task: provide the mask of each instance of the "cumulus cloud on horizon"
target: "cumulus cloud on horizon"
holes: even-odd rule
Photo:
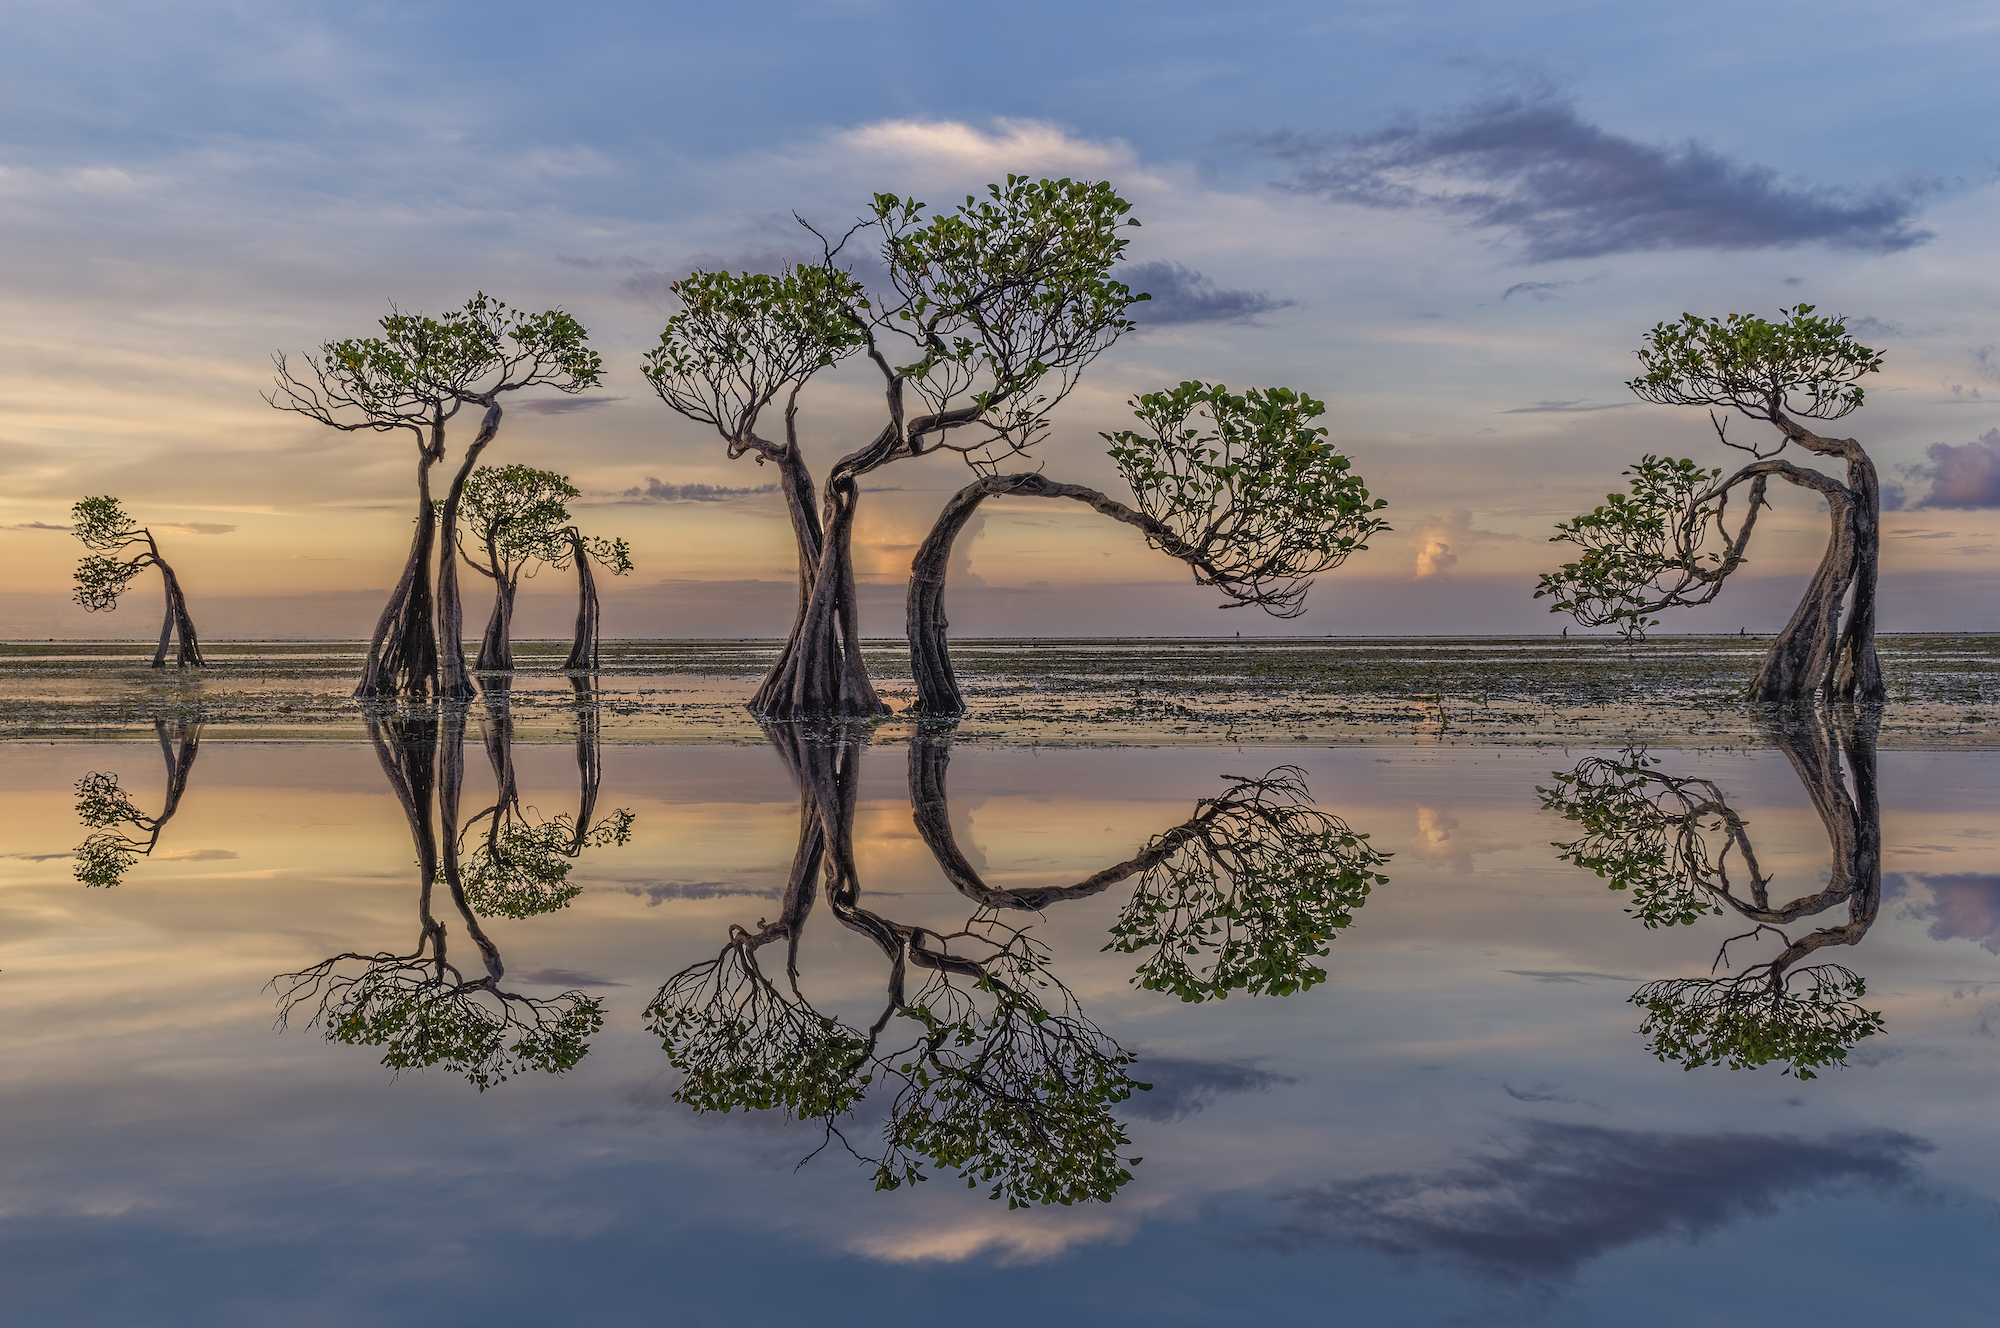
[[[1660,250],[1755,250],[1815,243],[1872,254],[1905,250],[1932,237],[1911,223],[1931,185],[1919,183],[1856,190],[1809,183],[1785,183],[1771,167],[1736,161],[1691,140],[1675,145],[1648,144],[1604,130],[1580,117],[1572,100],[1554,95],[1514,95],[1484,100],[1440,121],[1404,123],[1365,135],[1275,134],[1258,145],[1296,168],[1284,187],[1337,201],[1384,209],[1430,209],[1462,217],[1475,227],[1504,231],[1518,241],[1523,261],[1538,262]]]
[[[1909,475],[1930,480],[1930,492],[1913,506],[1917,508],[1980,510],[2000,508],[2000,428],[1995,428],[1973,441],[1962,445],[1934,444],[1927,449],[1928,462],[1909,469]]]

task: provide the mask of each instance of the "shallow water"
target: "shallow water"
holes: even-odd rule
[[[1282,744],[1069,748],[977,743],[622,744],[581,742],[520,742],[476,706],[463,747],[420,726],[370,742],[231,742],[163,722],[163,743],[10,744],[0,768],[6,1216],[10,1317],[34,1324],[782,1323],[946,1311],[955,1322],[1251,1323],[1285,1313],[1353,1325],[1522,1321],[1573,1324],[1989,1322],[2000,1134],[1989,1107],[2000,1068],[2000,846],[1993,752],[1886,750],[1873,758],[1881,847],[1880,896],[1855,889],[1780,925],[1791,940],[1868,915],[1853,942],[1815,952],[1866,982],[1851,1004],[1883,1024],[1815,1078],[1656,1060],[1630,996],[1648,982],[1706,977],[1720,945],[1755,925],[1734,913],[1649,930],[1619,892],[1551,847],[1583,834],[1540,794],[1592,759],[1699,785],[1740,821],[1775,908],[1841,877],[1821,810],[1851,808],[1867,838],[1869,753],[1851,750],[1830,776],[1799,751]],[[886,1191],[837,1138],[808,1111],[694,1112],[658,1031],[661,985],[786,916],[801,917],[796,999],[852,1035],[885,1013],[897,945],[988,961],[1002,944],[1033,962],[986,971],[1029,996],[1099,1060],[1132,1052],[1130,1099],[1084,1102],[1069,1123],[1120,1121],[1140,1162],[1107,1201],[1011,1208],[910,1148],[929,1181]],[[310,1000],[273,1026],[291,976],[346,953],[345,973],[420,948],[419,843],[391,777],[448,785],[452,752],[464,755],[462,867],[474,863],[509,758],[526,830],[574,817],[594,769],[593,842],[532,881],[476,887],[469,915],[438,880],[429,907],[464,978],[485,975],[469,924],[489,936],[505,990],[552,1011],[602,1010],[586,1052],[559,1076],[527,1065],[484,1091],[442,1066],[384,1069],[385,1046],[328,1038]],[[1221,808],[1303,804],[1324,813],[1264,861],[1273,879],[1206,877],[1238,892],[1267,887],[1324,924],[1324,947],[1266,944],[1246,903],[1237,937],[1277,988],[1318,967],[1326,980],[1283,995],[1215,994],[1205,954],[1176,992],[1134,985],[1157,950],[1105,948],[1173,873],[1134,873],[1080,899],[1021,896],[1075,885]],[[994,992],[905,951],[903,1006],[887,1012],[875,1077],[836,1125],[854,1152],[878,1159],[912,1101],[895,1052],[922,1031],[912,1007],[991,1014]],[[853,856],[809,901],[785,897],[802,833]],[[183,785],[151,851],[72,853],[93,832],[146,841],[165,801]],[[1772,960],[1785,943],[1767,932],[1732,943],[1725,978]],[[799,1085],[806,1061],[772,1042],[754,1080]],[[120,805],[95,781],[97,831],[79,824],[77,782],[115,774]],[[1389,857],[1367,893],[1343,826]],[[1076,1132],[1068,1155],[1012,1154],[1028,1172],[1075,1176]],[[755,952],[773,991],[790,1002],[782,939]],[[1307,860],[1352,868],[1341,879],[1285,875]],[[978,911],[1005,891],[1043,908]],[[1199,854],[1169,863],[1201,886]],[[913,820],[912,784],[935,815]]]

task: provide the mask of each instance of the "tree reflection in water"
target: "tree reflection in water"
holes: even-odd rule
[[[1130,1179],[1129,1138],[1111,1108],[1149,1086],[1130,1077],[1134,1057],[1087,1018],[1052,968],[1049,950],[1003,917],[1094,894],[1136,876],[1139,884],[1106,949],[1152,953],[1136,981],[1196,1001],[1239,989],[1288,995],[1325,977],[1312,962],[1361,904],[1384,859],[1342,823],[1311,808],[1298,770],[1287,766],[1198,803],[1194,816],[1127,859],[1069,886],[1010,890],[987,886],[952,839],[945,788],[949,742],[927,735],[912,742],[908,772],[915,825],[947,879],[978,906],[964,925],[948,932],[892,919],[862,906],[852,832],[862,743],[810,738],[793,725],[766,730],[801,786],[800,840],[776,919],[732,928],[720,954],[669,977],[647,1010],[648,1022],[684,1080],[675,1097],[697,1110],[774,1109],[823,1125],[826,1135],[872,1166],[878,1189],[926,1180],[925,1166],[944,1167],[1010,1205],[1107,1200]],[[799,986],[798,946],[820,889],[837,921],[871,939],[889,964],[884,1005],[867,1028],[816,1011]],[[848,1140],[839,1123],[880,1082],[890,1094],[879,1156],[865,1155]],[[766,971],[760,954],[783,941],[783,980]]]
[[[564,812],[546,820],[522,809],[513,759],[513,722],[509,692],[500,690],[486,692],[482,722],[484,743],[495,780],[495,803],[470,817],[459,834],[466,897],[476,912],[491,917],[524,918],[561,909],[581,892],[569,876],[577,858],[587,849],[628,843],[634,814],[622,807],[597,822],[592,822],[601,779],[596,715],[585,678],[571,678],[578,693],[576,755],[579,777],[578,809],[574,817]],[[484,822],[485,828],[468,852],[464,845]]]
[[[1585,837],[1557,845],[1561,859],[1594,871],[1615,889],[1632,891],[1631,913],[1649,927],[1692,924],[1704,916],[1734,912],[1757,926],[1722,943],[1710,976],[1649,982],[1629,999],[1647,1013],[1640,1030],[1655,1056],[1692,1068],[1718,1063],[1738,1068],[1782,1061],[1785,1073],[1811,1080],[1816,1068],[1842,1063],[1855,1044],[1883,1028],[1883,1016],[1856,1003],[1866,992],[1864,980],[1841,964],[1796,965],[1825,946],[1856,946],[1876,919],[1881,897],[1881,837],[1876,775],[1876,721],[1870,716],[1817,714],[1802,727],[1776,723],[1771,734],[1798,774],[1828,835],[1833,860],[1825,888],[1774,905],[1771,875],[1760,868],[1747,825],[1711,780],[1667,775],[1642,747],[1629,749],[1618,759],[1588,758],[1541,792],[1544,806],[1583,826]],[[1729,946],[1769,933],[1783,944],[1777,956],[1723,978],[1713,972],[1728,965]],[[1845,903],[1846,921],[1793,938],[1782,928]]]
[[[460,859],[460,799],[463,780],[466,706],[447,703],[433,710],[367,716],[377,757],[410,827],[419,869],[418,936],[409,953],[340,953],[308,969],[274,978],[282,1025],[302,1009],[330,1041],[387,1048],[381,1063],[395,1069],[436,1065],[461,1075],[481,1091],[527,1069],[560,1074],[589,1052],[588,1040],[603,1024],[600,1000],[573,989],[545,999],[502,988],[505,969],[499,950],[482,927]],[[469,976],[449,957],[449,927],[434,912],[434,892],[441,878],[480,963],[477,976]],[[506,730],[496,750],[490,729],[488,751],[507,772],[493,816],[498,820],[514,798]],[[595,791],[586,783],[585,812]]]
[[[142,813],[121,786],[118,774],[92,771],[76,782],[76,814],[84,826],[96,831],[75,848],[74,877],[85,886],[116,887],[138,858],[152,854],[166,826],[178,811],[198,751],[202,722],[198,719],[178,718],[171,722],[156,717],[153,722],[166,769],[166,791],[161,812],[155,817]]]

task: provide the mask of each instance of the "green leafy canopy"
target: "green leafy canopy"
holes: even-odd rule
[[[1857,380],[1882,368],[1883,353],[1862,345],[1847,334],[1844,318],[1818,317],[1812,304],[1781,310],[1778,322],[1734,313],[1718,319],[1686,313],[1676,322],[1656,324],[1637,354],[1645,371],[1626,385],[1644,400],[1662,404],[1724,406],[1756,418],[1769,419],[1778,411],[1823,419],[1839,418],[1862,405],[1866,393]]]

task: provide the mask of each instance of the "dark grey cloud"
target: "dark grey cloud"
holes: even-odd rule
[[[700,881],[696,882],[666,882],[640,886],[621,887],[619,892],[646,900],[648,907],[656,907],[668,900],[697,900],[731,896],[775,898],[782,892],[778,887],[756,888],[739,883],[720,881]]]
[[[1877,318],[1870,315],[1857,316],[1846,319],[1847,330],[1857,336],[1870,339],[1902,337],[1906,333],[1903,324]]]
[[[530,414],[549,416],[559,416],[584,412],[626,399],[618,396],[570,396],[529,400],[512,404],[509,409]]]
[[[1260,145],[1297,168],[1285,187],[1335,200],[1386,209],[1430,208],[1462,217],[1474,226],[1507,232],[1520,243],[1522,259],[1535,262],[1661,250],[1755,250],[1814,243],[1877,254],[1907,249],[1931,237],[1911,224],[1929,184],[1856,190],[1781,181],[1773,168],[1734,161],[1695,142],[1658,146],[1610,133],[1582,119],[1571,100],[1554,95],[1515,95],[1485,100],[1439,122],[1402,124],[1362,136],[1273,135]]]
[[[1930,491],[1915,507],[1967,510],[2000,508],[2000,428],[1990,430],[1972,442],[1960,445],[1934,444],[1927,449],[1928,464],[1911,468],[1910,474],[1930,481]]]
[[[587,973],[567,969],[550,967],[527,971],[512,972],[507,976],[514,981],[529,984],[581,988],[597,987],[602,988],[621,987],[627,984],[597,977]]]
[[[1502,411],[1497,413],[1510,414],[1543,413],[1586,413],[1627,408],[1635,403],[1626,402],[1603,404],[1587,404],[1580,400],[1561,401],[1557,400],[1536,401],[1527,406]]]
[[[1909,1134],[1879,1129],[1807,1140],[1795,1136],[1741,1133],[1679,1134],[1535,1121],[1501,1149],[1428,1173],[1386,1173],[1316,1186],[1279,1196],[1294,1207],[1294,1216],[1265,1239],[1282,1250],[1340,1243],[1404,1257],[1437,1259],[1484,1278],[1516,1284],[1567,1281],[1589,1262],[1629,1245],[1668,1236],[1693,1240],[1808,1199],[1858,1191],[1905,1197],[1923,1192],[1914,1159],[1934,1146]]]
[[[1936,941],[1957,938],[1973,940],[1990,953],[2000,955],[2000,874],[1925,874],[1919,877],[1929,889],[1932,902],[1912,909],[1917,917],[1931,919],[1928,935]]]
[[[1143,326],[1209,322],[1245,322],[1261,314],[1295,306],[1296,301],[1255,290],[1220,288],[1205,274],[1172,261],[1153,261],[1128,266],[1116,274],[1135,292],[1144,292],[1152,298],[1131,308],[1132,317]]]
[[[44,530],[60,532],[69,532],[72,528],[66,525],[57,525],[35,521],[33,522],[20,523],[5,527],[9,529],[30,530]]]
[[[710,502],[723,502],[740,498],[776,493],[777,485],[771,484],[746,488],[737,488],[696,483],[688,484],[674,484],[663,482],[660,478],[648,476],[645,485],[626,489],[619,496],[626,501],[645,502],[689,501]]]
[[[1153,1086],[1149,1092],[1137,1093],[1120,1108],[1121,1113],[1158,1121],[1177,1121],[1205,1110],[1221,1095],[1266,1091],[1297,1082],[1295,1078],[1259,1069],[1250,1061],[1205,1061],[1143,1055],[1133,1069],[1134,1077]]]
[[[1536,970],[1502,970],[1510,975],[1527,977],[1543,983],[1575,983],[1590,980],[1606,980],[1626,982],[1639,980],[1630,976],[1605,974],[1589,971],[1561,970],[1552,971]]]
[[[1502,293],[1501,301],[1505,302],[1514,296],[1519,295],[1536,302],[1546,302],[1560,298],[1560,292],[1580,286],[1594,285],[1602,281],[1608,276],[1608,272],[1599,272],[1587,277],[1572,280],[1520,282],[1514,284]]]
[[[1527,1089],[1518,1089],[1503,1080],[1502,1089],[1511,1098],[1520,1102],[1532,1104],[1561,1104],[1585,1106],[1600,1112],[1608,1112],[1608,1108],[1601,1103],[1560,1093],[1561,1084],[1541,1083]]]

